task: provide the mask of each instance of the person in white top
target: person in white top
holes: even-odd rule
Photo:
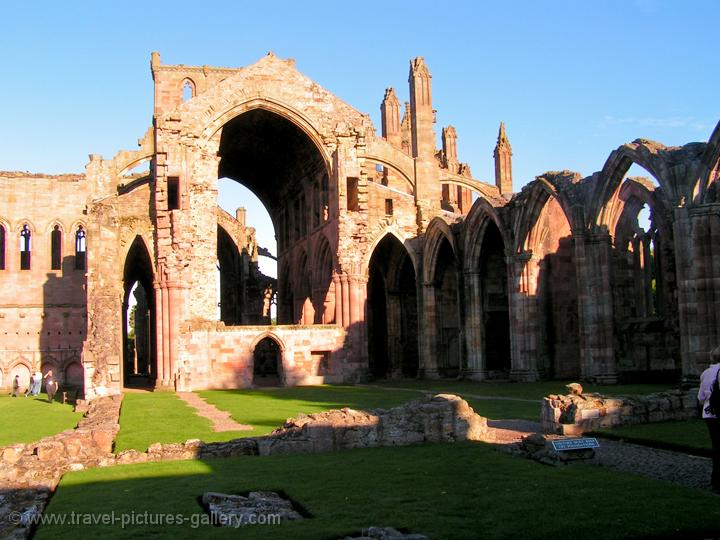
[[[709,353],[711,365],[701,374],[698,396],[698,400],[702,405],[702,416],[708,427],[711,439],[713,467],[711,479],[711,486],[713,491],[720,494],[720,417],[719,419],[720,411],[712,411],[708,408],[715,380],[720,376],[720,347],[716,347]]]

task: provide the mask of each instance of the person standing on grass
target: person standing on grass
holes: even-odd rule
[[[46,373],[45,377],[45,386],[46,392],[48,396],[48,402],[52,403],[58,388],[58,384],[55,378],[54,378],[52,370],[50,370]]]
[[[717,380],[720,384],[720,347],[716,347],[709,353],[711,365],[701,374],[700,387],[698,394],[698,401],[702,403],[702,417],[708,427],[711,439],[713,468],[711,479],[711,487],[714,492],[720,494],[720,410],[714,409],[711,405],[711,396]],[[713,400],[718,399],[716,395]]]
[[[17,397],[19,390],[20,386],[19,375],[16,375],[13,381],[12,386],[12,397]]]
[[[34,396],[40,395],[39,394],[41,390],[42,380],[43,377],[41,372],[36,370],[35,375],[35,381],[33,390],[30,394]]]

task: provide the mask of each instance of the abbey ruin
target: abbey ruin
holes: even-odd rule
[[[53,176],[0,171],[0,387],[9,387],[16,373],[25,382],[33,371],[53,369],[64,386],[82,388],[87,398],[116,393],[139,377],[159,390],[250,387],[258,377],[274,377],[284,385],[351,382],[388,377],[456,377],[532,381],[545,378],[569,378],[605,382],[659,379],[693,382],[706,363],[706,352],[720,343],[720,123],[708,140],[671,148],[642,138],[614,149],[599,172],[585,178],[571,171],[545,172],[514,193],[511,144],[501,124],[495,151],[495,183],[476,180],[458,155],[454,127],[436,128],[430,71],[421,57],[410,62],[408,104],[391,87],[385,91],[379,134],[369,118],[301,74],[293,62],[268,55],[248,67],[236,69],[162,64],[159,54],[153,52],[154,120],[135,150],[119,152],[112,160],[91,154],[85,174]],[[241,209],[233,216],[217,207],[218,178],[236,179],[257,195],[272,216],[277,242],[278,279],[263,276],[256,265],[260,247]],[[633,162],[654,178],[625,177]],[[649,210],[649,227],[637,220],[643,208]],[[145,163],[148,173],[132,174]]]

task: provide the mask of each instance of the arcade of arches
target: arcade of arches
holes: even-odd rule
[[[0,172],[0,326],[4,336],[0,352],[0,386],[8,386],[16,373],[26,380],[34,369],[55,369],[64,385],[82,387],[88,399],[137,384],[179,390],[360,381],[388,377],[453,377],[530,381],[545,378],[574,378],[609,383],[631,379],[695,382],[706,361],[706,353],[720,342],[720,124],[706,141],[673,148],[639,138],[612,151],[601,170],[587,177],[568,171],[544,173],[514,193],[511,144],[502,123],[494,152],[495,182],[478,181],[458,157],[456,128],[444,126],[437,141],[431,73],[421,57],[410,61],[408,100],[403,107],[394,88],[384,92],[379,133],[368,118],[300,73],[293,62],[269,55],[240,69],[166,65],[153,52],[154,120],[134,151],[121,151],[111,160],[92,154],[83,176]],[[254,193],[269,212],[277,242],[276,255],[259,245],[242,207],[233,215],[217,207],[218,179],[236,180]],[[262,254],[277,259],[278,279],[262,275],[256,262]],[[628,177],[633,164],[647,171],[647,177]]]

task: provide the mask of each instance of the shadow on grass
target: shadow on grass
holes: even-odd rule
[[[152,537],[195,538],[202,536],[237,538],[238,530],[201,525],[202,513],[196,498],[206,491],[240,494],[250,491],[282,491],[316,517],[272,526],[244,526],[242,538],[305,538],[322,539],[339,538],[372,526],[387,526],[449,539],[477,538],[480,530],[484,538],[546,538],[567,536],[569,528],[582,531],[584,537],[612,538],[669,537],[700,538],[720,535],[720,506],[713,494],[587,466],[553,468],[502,454],[480,442],[366,449],[324,454],[241,458],[218,460],[171,462],[114,467],[66,474],[48,508],[47,516],[114,515],[117,520],[134,520],[123,528],[118,521],[113,525],[91,524],[79,526],[43,525],[34,538],[102,538]],[[166,523],[172,514],[174,524]]]

